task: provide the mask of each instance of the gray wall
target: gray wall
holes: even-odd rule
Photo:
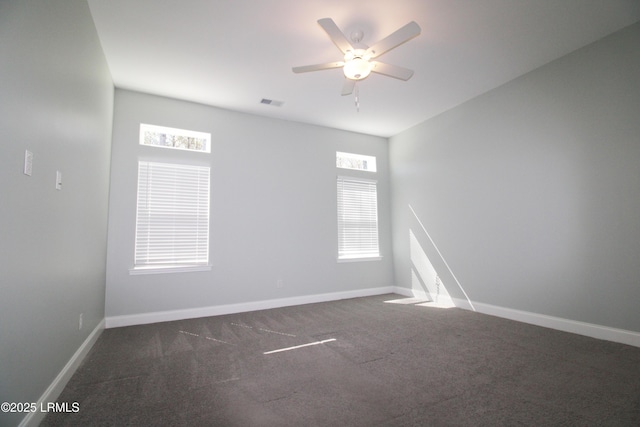
[[[114,118],[108,252],[106,312],[108,317],[198,308],[389,286],[393,284],[390,226],[388,167],[388,144],[387,139],[232,112],[212,107],[116,89]],[[176,161],[180,159],[210,166],[212,179],[210,245],[211,271],[131,276],[128,271],[133,265],[136,201],[137,161],[144,159]],[[337,263],[336,182],[335,150],[375,155],[378,160],[381,253],[383,261]],[[212,133],[212,154],[203,154],[138,145],[139,123],[144,123]],[[276,286],[279,279],[283,281],[282,289]]]
[[[390,153],[396,281],[399,286],[421,289],[411,260],[420,258],[418,251],[428,255],[453,298],[466,298],[429,241],[428,233],[472,301],[640,332],[640,108],[640,24],[636,24],[551,63],[400,134],[390,139]],[[410,249],[410,231],[419,243]]]
[[[104,307],[107,213],[113,97],[113,86],[87,4],[83,1],[55,1],[0,1],[0,183],[0,267],[0,401],[36,402],[83,342],[104,317]],[[25,149],[34,152],[32,177],[22,174]],[[0,425],[16,425],[24,414],[0,414]],[[63,173],[63,190],[55,190],[56,169]],[[79,313],[84,313],[84,328],[79,330]]]

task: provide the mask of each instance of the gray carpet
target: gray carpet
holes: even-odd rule
[[[445,309],[384,302],[401,296],[385,295],[238,314],[105,330],[57,401],[81,404],[79,413],[48,413],[42,426],[510,426],[523,425],[532,426],[640,426],[640,348],[583,337],[454,308]]]

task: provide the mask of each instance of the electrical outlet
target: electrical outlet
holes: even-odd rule
[[[283,286],[283,281],[282,279],[278,279],[276,284],[277,288],[283,288],[284,284]]]
[[[82,330],[83,328],[83,313],[80,313],[79,318],[79,330]]]

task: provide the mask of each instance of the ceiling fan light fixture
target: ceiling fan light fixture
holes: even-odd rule
[[[343,70],[346,77],[352,80],[361,80],[367,77],[370,73],[372,69],[372,64],[368,61],[360,57],[356,57],[347,61],[346,60]]]
[[[413,75],[413,71],[405,68],[370,60],[374,60],[381,55],[419,35],[421,30],[418,24],[413,21],[397,30],[393,33],[368,48],[362,48],[361,40],[364,35],[362,31],[358,30],[351,33],[351,43],[331,18],[322,18],[317,21],[335,45],[344,55],[344,61],[340,61],[297,67],[293,67],[292,72],[297,73],[302,73],[329,69],[342,68],[346,78],[343,84],[342,95],[348,95],[352,93],[357,81],[367,78],[371,72],[407,81]]]

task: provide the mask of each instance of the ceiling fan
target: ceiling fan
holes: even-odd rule
[[[301,73],[342,67],[345,77],[342,95],[348,95],[353,92],[356,82],[364,79],[372,72],[407,81],[413,76],[413,70],[372,60],[419,35],[421,31],[420,25],[412,21],[385,38],[370,47],[366,47],[360,43],[363,35],[362,31],[354,31],[351,35],[352,44],[337,26],[331,18],[324,18],[317,21],[338,48],[344,55],[344,60],[335,62],[295,67],[291,70],[295,73]],[[365,47],[357,48],[353,44]]]

